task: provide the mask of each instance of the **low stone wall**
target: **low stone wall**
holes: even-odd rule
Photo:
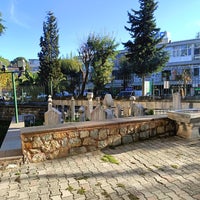
[[[20,115],[27,114],[31,114],[35,115],[36,119],[44,120],[44,114],[47,110],[47,104],[45,105],[41,105],[37,104],[39,105],[18,105],[18,114]],[[15,115],[15,109],[14,105],[0,105],[0,119],[3,120],[11,120],[14,115]]]
[[[134,117],[126,118],[120,118],[107,121],[94,121],[84,122],[68,123],[55,126],[50,126],[30,127],[21,129],[21,133],[22,149],[25,161],[26,162],[40,162],[45,160],[58,158],[76,154],[83,153],[100,149],[104,148],[108,146],[116,146],[150,138],[152,137],[170,135],[176,135],[176,126],[175,122],[162,115],[163,116],[146,116],[138,118]]]

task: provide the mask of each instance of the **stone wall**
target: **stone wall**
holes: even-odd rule
[[[115,119],[107,121],[93,121],[85,122],[69,123],[53,126],[30,127],[21,129],[21,133],[22,149],[25,161],[26,162],[39,162],[50,159],[54,159],[87,152],[102,149],[108,146],[116,146],[129,143],[151,138],[151,137],[175,135],[176,133],[176,126],[175,122],[162,115],[163,116],[154,116],[142,117],[138,118],[134,117],[127,118]]]
[[[37,120],[38,119],[44,120],[44,114],[47,110],[47,102],[46,105],[34,105],[36,106],[30,105],[18,105],[18,113],[19,115],[28,114],[34,114]],[[0,105],[0,119],[3,120],[11,120],[12,118],[15,114],[15,109],[14,105]]]

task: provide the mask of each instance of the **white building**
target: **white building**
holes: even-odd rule
[[[31,73],[32,72],[38,72],[40,65],[39,59],[29,59],[28,61],[29,63]]]
[[[154,73],[145,78],[147,82],[148,80],[151,84],[151,93],[158,96],[162,96],[169,95],[173,92],[178,90],[182,92],[183,95],[192,96],[200,94],[200,72],[199,74],[200,68],[200,38],[193,39],[173,42],[167,37],[164,37],[163,43],[167,43],[166,44],[165,50],[169,52],[170,57],[168,62],[161,72]],[[138,76],[134,75],[129,84],[135,91],[141,91],[142,80]],[[118,59],[125,54],[124,50],[120,52],[117,58]],[[119,62],[116,61],[114,69],[119,68]],[[116,80],[112,82],[118,82],[121,80]]]

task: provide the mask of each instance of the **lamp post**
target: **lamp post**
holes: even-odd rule
[[[18,78],[20,77],[23,71],[25,71],[25,62],[23,59],[22,61],[19,61],[18,60],[17,65],[19,69],[19,71],[14,71],[8,72],[6,71],[6,67],[1,63],[3,62],[0,62],[1,70],[0,74],[6,74],[4,73],[11,74],[12,76],[12,81],[13,93],[14,99],[15,115],[15,122],[18,123],[19,123],[18,112],[17,100],[16,89],[15,80],[15,76],[16,72],[18,74]]]

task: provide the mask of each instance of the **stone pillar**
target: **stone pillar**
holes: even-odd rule
[[[174,110],[178,110],[182,109],[181,102],[181,96],[179,92],[175,93],[173,93],[173,108]]]
[[[74,121],[75,121],[75,100],[73,96],[71,99],[71,120]]]
[[[48,110],[51,110],[52,108],[52,98],[50,94],[48,97]]]
[[[129,113],[130,111],[130,116],[134,116],[134,109],[133,109],[135,105],[135,100],[136,100],[135,96],[131,96],[129,100],[130,100],[130,108]]]
[[[78,111],[80,116],[79,117],[79,121],[81,122],[85,121],[85,110],[84,106],[81,106]]]
[[[87,109],[87,117],[90,121],[91,119],[91,114],[93,110],[93,92],[88,92],[87,95],[88,102]]]

